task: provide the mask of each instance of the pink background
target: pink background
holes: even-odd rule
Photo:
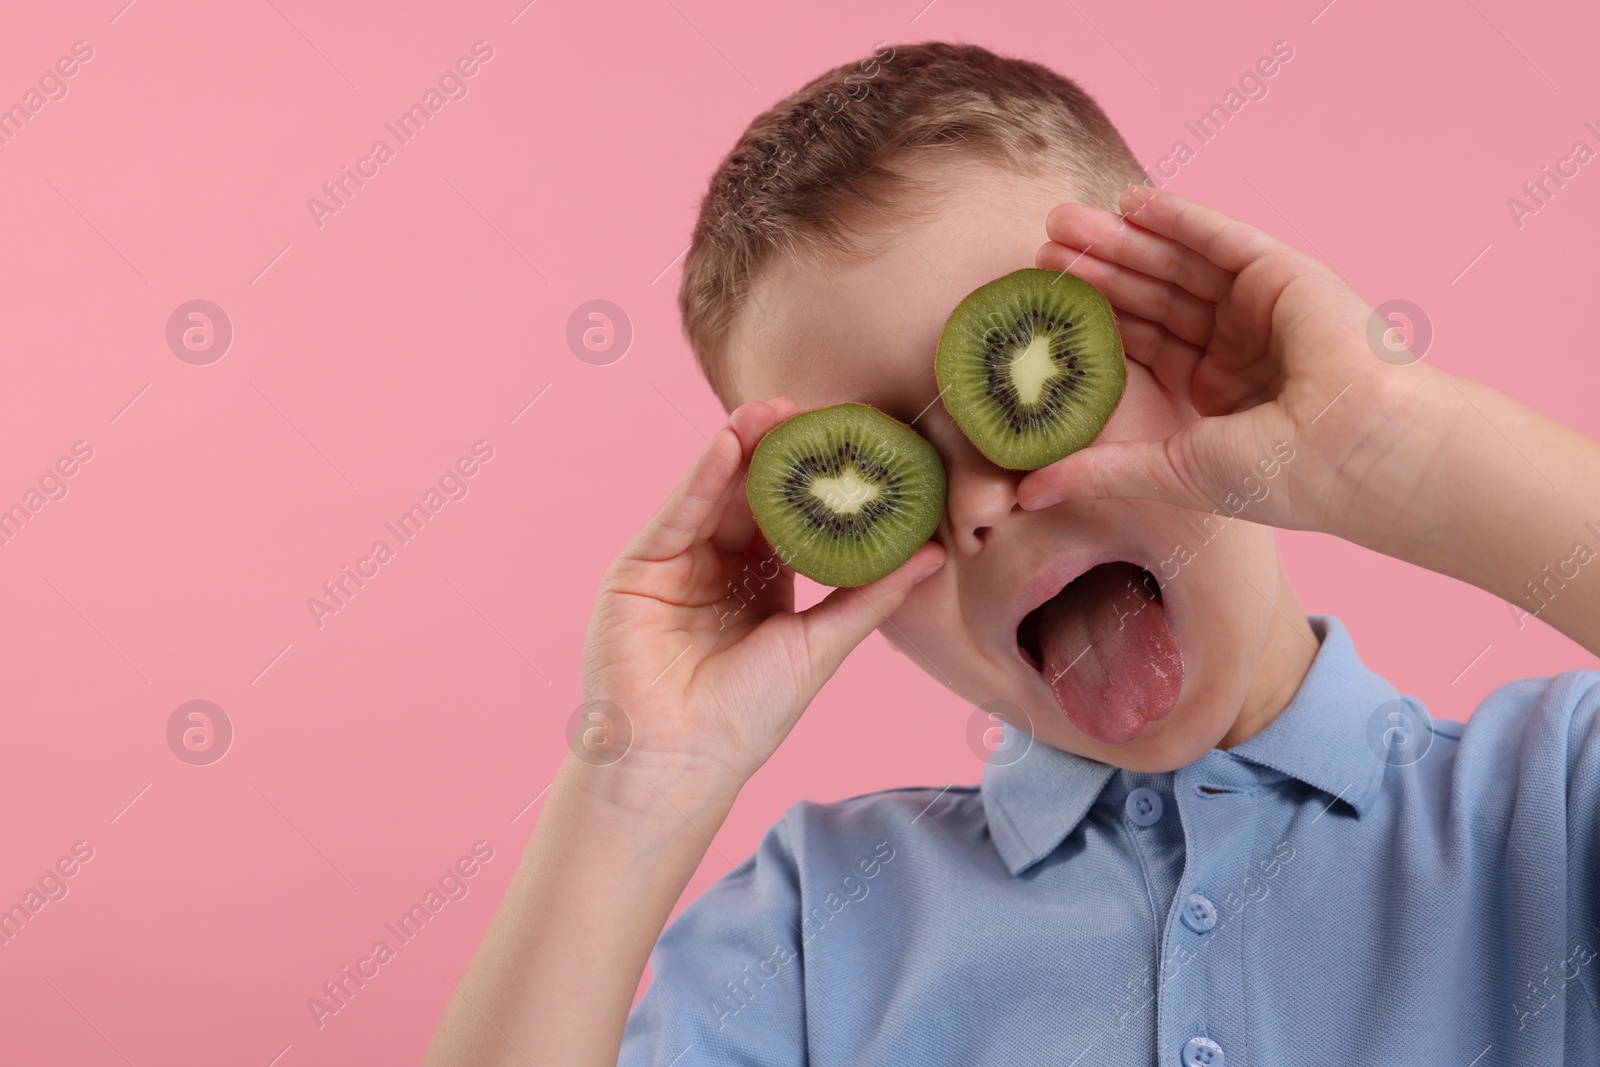
[[[708,173],[754,114],[827,67],[868,55],[877,40],[963,39],[1042,61],[1081,81],[1151,167],[1275,40],[1289,41],[1295,57],[1169,184],[1329,259],[1369,301],[1414,300],[1435,324],[1431,363],[1486,381],[1592,435],[1600,430],[1592,326],[1600,215],[1600,163],[1590,164],[1519,230],[1505,202],[1600,123],[1600,78],[1590,54],[1600,17],[1493,0],[1380,6],[1360,0],[1234,3],[1213,11],[1110,3],[735,3],[719,0],[363,5],[106,0],[85,5],[11,5],[0,24],[0,105],[18,99],[79,39],[95,54],[0,152],[0,352],[0,506],[17,501],[79,439],[95,454],[0,552],[4,713],[0,905],[15,902],[78,840],[95,855],[0,953],[6,1063],[286,1065],[416,1061],[512,870],[563,748],[597,578],[723,418],[680,337],[674,301],[681,253]],[[1595,661],[1488,595],[1318,535],[1280,538],[1305,605],[1344,618],[1366,659],[1443,716],[1462,718],[1493,685]],[[967,708],[874,637],[841,670],[720,832],[688,895],[725,873],[790,803],[913,783],[975,782],[981,767],[963,739]],[[306,604],[478,440],[495,454],[431,524],[319,630]],[[305,1002],[386,934],[385,928],[480,839],[495,850],[469,887],[319,1030]],[[376,139],[478,39],[494,59],[340,211],[317,227],[305,203]],[[636,332],[627,356],[607,367],[580,362],[564,340],[573,308],[599,297],[624,307]],[[179,361],[163,337],[172,310],[193,298],[219,303],[236,331],[225,357],[205,367]],[[220,704],[236,731],[225,759],[193,767],[167,748],[167,718],[191,698]]]

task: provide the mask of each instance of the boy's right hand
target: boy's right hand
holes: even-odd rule
[[[770,757],[822,685],[853,648],[899,607],[912,586],[944,563],[945,548],[931,540],[891,575],[856,589],[837,589],[807,611],[794,612],[794,572],[777,558],[760,535],[745,496],[744,471],[761,436],[798,409],[791,400],[748,403],[736,409],[664,505],[617,558],[602,581],[587,637],[584,659],[584,693],[587,701],[610,701],[624,711],[631,734],[617,770],[689,778],[706,788],[735,791]]]
[[[838,589],[804,612],[794,612],[793,572],[777,563],[759,535],[746,500],[743,473],[760,437],[796,409],[790,400],[743,405],[713,438],[673,494],[610,567],[601,584],[584,651],[585,701],[609,701],[621,709],[609,738],[586,721],[554,780],[509,888],[437,1031],[426,1062],[440,1066],[530,1063],[522,1049],[537,1049],[540,1064],[614,1064],[649,952],[745,781],[772,754],[814,695],[853,647],[901,604],[914,581],[942,565],[946,550],[936,541],[923,546],[897,572],[859,589]],[[582,742],[601,734],[599,750]]]

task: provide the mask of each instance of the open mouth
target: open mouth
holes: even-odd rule
[[[1183,680],[1183,658],[1171,631],[1159,582],[1148,570],[1131,562],[1119,561],[1098,565],[1081,574],[1022,618],[1016,636],[1019,655],[1049,686],[1067,718],[1084,733],[1105,743],[1120,744],[1134,739],[1147,724],[1167,716],[1176,703]]]

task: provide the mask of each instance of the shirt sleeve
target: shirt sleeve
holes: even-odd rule
[[[697,1065],[802,1065],[807,1062],[801,941],[799,876],[784,820],[769,828],[754,854],[707,889],[666,927],[650,956],[651,984],[628,1017],[618,1063],[623,1067],[693,1067]]]
[[[1566,798],[1570,848],[1567,870],[1569,881],[1569,913],[1581,920],[1571,924],[1574,931],[1559,969],[1564,980],[1570,981],[1572,969],[1583,974],[1582,988],[1587,992],[1590,1009],[1600,1018],[1600,901],[1600,675],[1592,671],[1573,671],[1559,677],[1557,685],[1567,685],[1567,700],[1572,710],[1568,735],[1568,770]]]
[[[1474,713],[1463,736],[1456,774],[1457,803],[1494,812],[1486,821],[1505,857],[1505,868],[1497,875],[1509,895],[1504,902],[1508,930],[1524,930],[1518,949],[1533,960],[1525,994],[1541,1002],[1557,989],[1566,991],[1568,1006],[1600,1017],[1600,672],[1574,669],[1557,675],[1507,683],[1491,693]],[[1526,1002],[1519,1000],[1512,1009],[1521,1015]],[[1469,804],[1466,793],[1480,798]]]

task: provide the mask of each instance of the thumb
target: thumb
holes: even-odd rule
[[[817,604],[799,614],[807,650],[813,691],[826,681],[854,648],[899,608],[915,585],[933,574],[945,563],[946,551],[937,541],[930,541],[915,552],[907,562],[883,578],[859,587],[836,589]]]
[[[1183,467],[1175,461],[1171,438],[1162,440],[1101,442],[1084,448],[1052,464],[1028,473],[1017,486],[1017,501],[1027,511],[1039,510],[1067,500],[1087,500],[1113,498],[1153,500],[1199,510],[1211,508],[1211,501],[1182,473]]]

